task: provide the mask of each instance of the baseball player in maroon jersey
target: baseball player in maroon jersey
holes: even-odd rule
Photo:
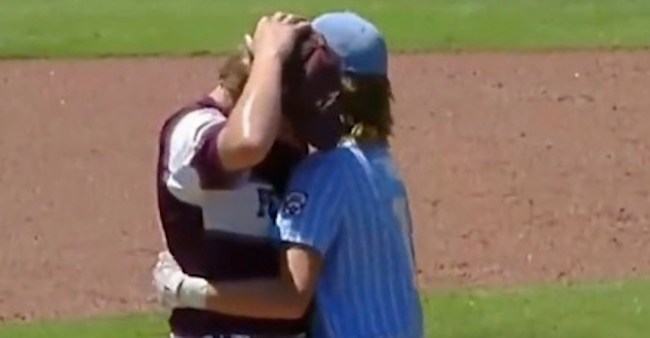
[[[287,68],[299,66],[315,54],[302,55],[298,52],[298,61],[294,60],[300,39],[311,30],[309,23],[290,14],[278,13],[259,21],[252,38],[247,39],[247,50],[228,59],[222,66],[219,85],[206,97],[182,109],[166,120],[161,130],[157,177],[158,203],[161,222],[169,252],[187,274],[218,281],[232,281],[279,276],[279,248],[271,237],[270,226],[291,170],[308,152],[308,143],[318,148],[334,146],[339,137],[337,113],[321,114],[330,106],[319,99],[306,106],[286,98],[294,92],[300,92],[302,98],[323,98],[339,86],[337,63],[313,72],[331,73],[331,89],[327,85],[327,76],[318,80],[319,88],[312,88],[299,76],[287,75]],[[169,321],[172,338],[281,337],[299,336],[308,329],[309,312],[298,318],[260,318],[236,316],[185,308],[174,308]],[[318,117],[305,122],[305,114],[310,113],[310,107]]]

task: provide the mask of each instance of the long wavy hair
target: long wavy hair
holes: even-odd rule
[[[339,97],[344,111],[343,118],[348,132],[348,136],[359,141],[374,140],[383,141],[387,142],[392,133],[393,120],[391,110],[391,105],[394,98],[390,82],[387,76],[366,76],[354,74],[344,74],[342,78],[343,89]]]

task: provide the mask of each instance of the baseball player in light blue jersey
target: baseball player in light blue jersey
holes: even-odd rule
[[[336,150],[315,154],[307,158],[297,169],[289,184],[288,193],[276,223],[283,241],[305,246],[320,256],[320,278],[315,292],[318,314],[312,334],[316,337],[372,337],[419,338],[423,336],[421,308],[417,290],[415,268],[411,237],[411,223],[407,193],[389,150],[388,138],[392,123],[390,108],[391,92],[388,77],[388,55],[386,45],[381,33],[373,24],[352,12],[337,12],[322,15],[311,22],[314,29],[324,35],[332,49],[343,59],[345,88],[340,97],[350,134]]]
[[[160,263],[161,284],[172,285],[169,297],[182,306],[240,315],[296,318],[305,312],[315,296],[316,312],[310,338],[423,338],[423,321],[417,286],[412,240],[411,222],[407,192],[391,155],[388,141],[392,127],[391,104],[392,96],[388,74],[388,53],[382,33],[371,23],[351,11],[323,14],[312,22],[312,27],[323,35],[330,46],[342,59],[344,88],[338,95],[344,111],[343,117],[348,132],[336,149],[313,154],[303,161],[293,173],[274,226],[283,246],[281,279],[275,280],[258,280],[216,283],[183,274],[173,261]]]

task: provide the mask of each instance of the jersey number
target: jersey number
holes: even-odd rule
[[[396,197],[393,201],[393,212],[399,223],[400,223],[402,235],[405,247],[409,251],[407,255],[411,269],[413,273],[414,283],[417,283],[415,279],[416,275],[415,255],[414,246],[412,240],[412,224],[408,207],[408,203],[406,197],[400,196],[402,197]]]

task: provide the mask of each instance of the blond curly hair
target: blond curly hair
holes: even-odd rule
[[[232,52],[226,57],[221,66],[218,73],[218,76],[220,84],[231,96],[234,102],[241,96],[244,87],[249,77],[250,73],[252,56],[248,48],[244,45],[240,45],[236,51]]]

